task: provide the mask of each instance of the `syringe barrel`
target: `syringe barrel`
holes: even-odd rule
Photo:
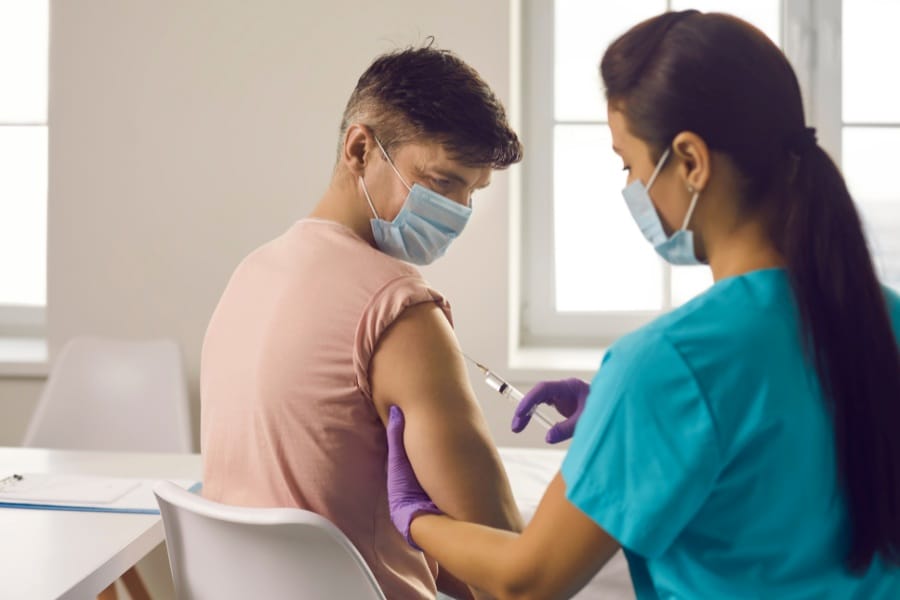
[[[485,376],[485,381],[489,387],[491,387],[495,391],[505,396],[510,387],[504,380],[488,371]]]
[[[524,396],[519,390],[509,384],[501,378],[489,371],[486,375],[485,380],[489,387],[490,387],[503,396],[514,402],[518,403]]]
[[[485,378],[486,383],[493,389],[506,398],[518,405],[524,396],[522,392],[499,377],[488,371]],[[545,415],[539,406],[535,405],[528,414],[537,420],[548,429],[553,426],[553,421]]]
[[[502,394],[506,396],[511,400],[517,403],[523,399],[524,394],[516,388],[510,385],[507,385],[507,389]]]

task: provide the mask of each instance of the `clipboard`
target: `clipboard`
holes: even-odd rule
[[[0,478],[0,508],[13,508],[159,515],[159,509],[152,489],[159,480],[90,476],[65,474],[23,473]],[[202,484],[194,480],[172,480],[175,484],[193,492],[198,492]]]

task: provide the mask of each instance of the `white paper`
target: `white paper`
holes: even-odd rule
[[[114,510],[159,510],[152,489],[159,480],[54,474],[21,473],[21,481],[10,478],[0,478],[0,503],[13,504],[41,505],[79,508],[91,508]],[[189,480],[174,480],[176,484],[188,490],[198,482]]]

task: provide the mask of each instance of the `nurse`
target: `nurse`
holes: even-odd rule
[[[533,403],[551,403],[566,417],[550,439],[574,438],[559,474],[553,479],[528,527],[520,535],[448,518],[422,491],[404,453],[402,412],[390,409],[388,491],[394,524],[405,538],[468,583],[499,597],[556,598],[574,595],[621,546],[626,552],[638,598],[900,598],[900,296],[879,284],[854,205],[840,173],[805,123],[798,81],[783,53],[756,28],[732,16],[687,11],[666,13],[639,24],[610,45],[599,66],[606,91],[613,144],[627,174],[624,200],[647,238],[671,264],[708,263],[716,282],[706,293],[612,345],[590,387],[578,380],[540,383],[521,403],[513,427],[521,430]]]

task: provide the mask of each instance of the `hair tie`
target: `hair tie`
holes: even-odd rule
[[[786,147],[792,153],[799,155],[804,155],[818,146],[816,131],[815,127],[806,127],[787,138]]]

